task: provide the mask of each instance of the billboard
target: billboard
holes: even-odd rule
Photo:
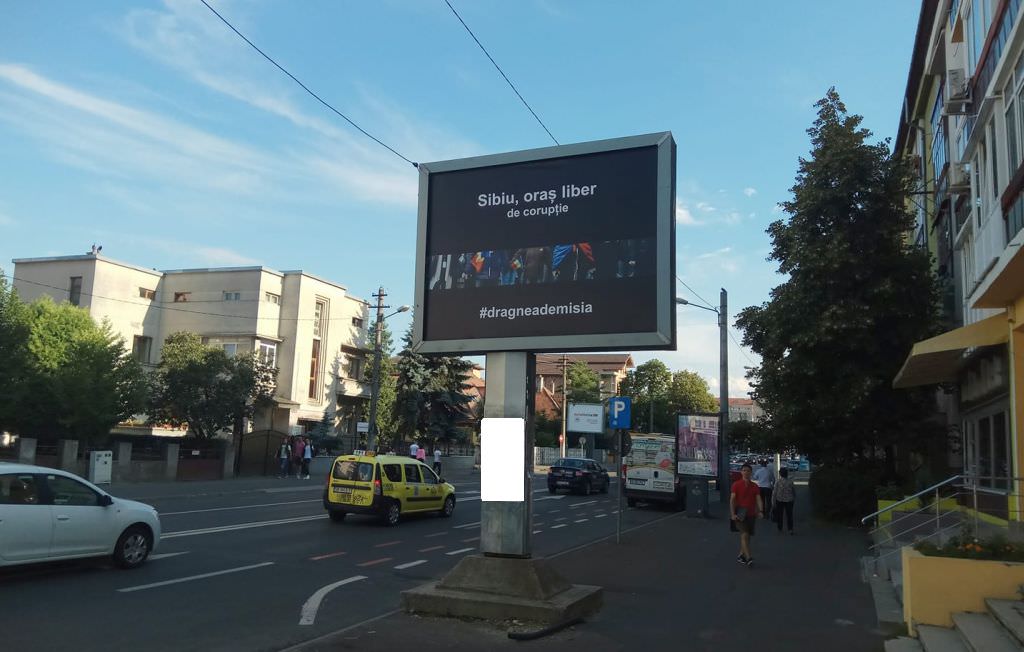
[[[669,132],[419,165],[420,178],[413,349],[423,353],[484,353],[492,351],[567,351],[675,348],[674,268],[675,144]]]
[[[677,473],[684,475],[718,477],[719,414],[697,414],[695,415],[679,415],[677,419]]]
[[[602,404],[568,403],[566,432],[583,433],[593,433],[600,434],[604,432],[604,410]]]

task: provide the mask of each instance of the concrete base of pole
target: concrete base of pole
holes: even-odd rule
[[[512,618],[543,623],[555,623],[596,613],[603,605],[603,588],[595,586],[569,584],[544,559],[520,559],[475,555],[465,558],[440,581],[427,584],[402,592],[402,606],[406,612],[452,617],[500,620]]]

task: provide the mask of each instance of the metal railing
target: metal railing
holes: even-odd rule
[[[1005,503],[1007,520],[1015,520],[1022,512],[1024,505],[1021,494],[1013,492],[1012,487],[1024,479],[1019,477],[962,475],[955,475],[868,515],[860,520],[864,524],[875,520],[875,526],[870,532],[875,541],[869,548],[876,552],[886,545],[911,536],[914,543],[936,539],[949,532],[958,529],[966,529],[971,536],[977,536],[982,527],[982,511],[979,507],[979,494],[983,497],[994,496]],[[986,486],[983,482],[987,484],[1005,483],[1009,488],[1005,490]],[[880,517],[885,514],[893,514],[890,522],[884,523]],[[897,548],[879,556],[883,557],[898,552]],[[920,505],[915,509],[908,509],[907,505]],[[924,514],[928,518],[915,518]]]

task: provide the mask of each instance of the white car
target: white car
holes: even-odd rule
[[[0,463],[0,566],[110,555],[117,566],[124,568],[134,568],[142,564],[158,544],[162,532],[156,509],[143,503],[114,497],[74,474],[55,469],[21,464]]]

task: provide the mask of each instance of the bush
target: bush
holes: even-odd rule
[[[1019,544],[1009,543],[1004,536],[998,535],[985,540],[980,540],[967,533],[963,533],[940,546],[928,541],[917,543],[914,548],[925,555],[958,558],[1019,562],[1024,562],[1024,547]]]
[[[818,517],[830,521],[852,524],[859,524],[861,518],[876,511],[877,507],[875,491],[878,477],[878,471],[872,468],[832,465],[822,465],[812,474],[809,484],[813,512]]]
[[[901,500],[909,494],[904,487],[894,484],[886,484],[888,485],[878,486],[875,490],[877,500]]]

